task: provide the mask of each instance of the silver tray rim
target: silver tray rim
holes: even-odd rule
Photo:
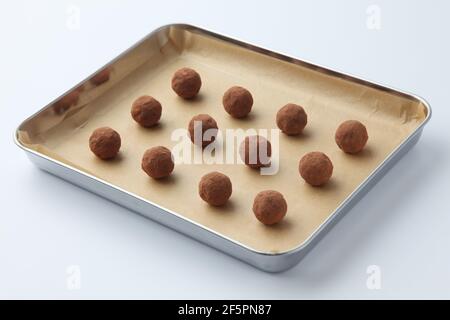
[[[346,207],[354,198],[360,196],[360,192],[378,175],[387,164],[419,134],[430,120],[432,115],[431,105],[421,96],[352,74],[340,71],[335,68],[331,68],[273,50],[214,31],[203,27],[185,23],[168,23],[154,30],[106,64],[43,107],[21,122],[14,131],[13,140],[16,145],[27,153],[29,153],[82,175],[123,193],[147,203],[161,210],[174,215],[178,218],[190,223],[222,239],[240,247],[253,254],[270,257],[274,257],[295,255],[313,244],[314,240],[320,236],[322,232]],[[280,60],[299,65],[330,75],[335,76],[373,88],[412,99],[423,104],[427,111],[427,115],[420,125],[393,150],[367,177],[361,184],[357,186],[325,220],[322,224],[315,229],[308,238],[299,245],[291,249],[280,252],[268,252],[257,250],[215,231],[177,213],[108,182],[62,162],[31,149],[21,143],[18,138],[18,133],[23,124],[50,107],[55,102],[105,68],[111,65],[157,33],[170,28],[180,28],[222,40],[233,44]]]

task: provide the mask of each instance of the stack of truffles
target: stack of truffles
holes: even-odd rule
[[[313,187],[320,187],[326,184],[331,178],[333,174],[333,164],[331,160],[325,153],[318,151],[313,151],[306,154],[299,160],[298,169],[299,174],[305,182]],[[253,204],[253,211],[256,218],[265,225],[273,225],[280,222],[286,215],[288,209],[288,205],[283,195],[275,190],[260,190],[255,196]],[[228,176],[220,172],[210,172],[199,178],[198,190],[199,198],[213,206],[225,206],[232,195],[232,182]],[[240,157],[247,167],[254,170],[269,166],[272,153],[271,143],[264,137],[258,135],[246,136],[239,148]],[[368,140],[368,134],[365,126],[357,120],[348,120],[338,125],[334,138],[337,145],[344,153],[355,154],[363,150]],[[144,152],[141,163],[142,170],[150,177],[156,180],[168,177],[176,167],[170,150],[163,146],[155,146]],[[301,135],[308,122],[308,115],[302,106],[292,103],[288,103],[280,108],[274,117],[277,127],[285,134],[289,136]],[[99,159],[106,160],[114,158],[119,152],[122,142],[119,133],[108,127],[101,127],[94,131],[89,140],[90,149]],[[216,120],[208,114],[197,114],[187,124],[188,133],[191,140],[198,148],[204,148],[214,142],[219,128]],[[222,101],[225,112],[233,118],[239,119],[247,117],[252,110],[254,100],[249,90],[240,86],[234,86],[225,91]],[[152,96],[146,95],[136,98],[131,107],[131,116],[140,126],[148,128],[158,124],[162,115],[162,104]],[[201,89],[202,83],[201,77],[195,70],[188,68],[182,68],[174,73],[171,83],[173,91],[183,99],[195,99]]]

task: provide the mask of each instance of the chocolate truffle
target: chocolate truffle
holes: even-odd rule
[[[340,149],[347,153],[354,154],[359,152],[363,149],[367,142],[368,138],[368,134],[365,126],[361,122],[354,120],[349,120],[344,122],[340,125],[336,131],[335,136],[335,140]]]
[[[301,106],[291,103],[287,104],[278,111],[276,117],[276,121],[277,125],[282,132],[288,135],[297,135],[301,134],[307,123],[307,115],[305,111]]]
[[[195,97],[198,93],[200,89],[202,84],[200,76],[195,70],[188,68],[182,68],[177,70],[173,76],[171,83],[173,89],[177,94],[179,96],[185,99],[191,99]]]
[[[91,78],[90,81],[93,85],[98,86],[108,81],[110,77],[110,72],[111,72],[109,68],[106,68],[100,71]]]
[[[172,172],[174,168],[174,160],[173,162],[171,151],[165,147],[161,146],[156,146],[158,147],[153,147],[145,151],[142,161],[141,166],[144,171],[151,177],[155,179],[160,179],[169,176]]]
[[[145,95],[140,97],[133,102],[131,110],[131,114],[134,120],[142,126],[145,127],[151,127],[156,125],[161,118],[162,108],[161,104],[157,100],[150,96]]]
[[[202,177],[199,183],[199,189],[198,187],[200,197],[206,202],[214,206],[222,206],[226,204],[232,193],[232,184],[229,177],[219,172],[212,172],[207,174]]]
[[[242,87],[238,86],[233,86],[224,93],[223,100],[223,105],[227,113],[229,113],[232,117],[237,118],[242,118],[247,116],[251,110],[253,103],[253,99],[251,93],[246,89]]]
[[[310,152],[302,157],[299,163],[299,170],[300,174],[305,181],[309,184],[313,186],[320,186],[324,184],[331,178],[333,170],[333,165],[331,161],[324,153],[320,152]]]
[[[102,127],[95,130],[90,137],[89,141],[89,145],[90,149],[95,155],[101,159],[106,160],[114,158],[118,153],[121,146],[121,139],[119,134],[114,130],[108,127]]]
[[[218,129],[217,122],[210,116],[206,114],[200,114],[193,117],[190,121],[188,127],[189,134],[191,141],[195,144],[199,146],[205,147],[214,141],[217,135]]]
[[[252,168],[259,168],[271,165],[270,164],[270,158],[272,154],[271,146],[270,142],[263,137],[258,135],[252,136],[247,136],[241,144],[239,150],[240,156],[243,162],[248,166]]]
[[[275,224],[279,222],[283,219],[286,214],[287,210],[287,205],[286,201],[281,193],[271,190],[267,190],[258,193],[254,200],[253,207],[253,211],[257,219],[261,222],[266,225],[271,225]]]

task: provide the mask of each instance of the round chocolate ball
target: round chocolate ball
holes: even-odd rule
[[[305,181],[309,184],[313,186],[320,186],[325,184],[331,178],[333,171],[333,165],[330,159],[324,153],[320,152],[310,152],[302,157],[299,163],[299,170],[300,174]]]
[[[270,158],[272,154],[271,146],[270,142],[263,137],[258,135],[254,135],[252,136],[247,136],[241,144],[240,146],[239,153],[242,160],[246,165],[252,168],[259,168],[271,165],[270,164]]]
[[[145,95],[140,97],[133,102],[131,110],[131,114],[134,120],[142,126],[145,127],[151,127],[156,125],[161,118],[162,108],[161,104],[155,98]]]
[[[172,156],[171,151],[165,147],[161,146],[157,146],[146,150],[143,156],[141,166],[144,171],[151,177],[155,179],[160,179],[169,176],[172,172],[174,168],[174,162]]]
[[[108,127],[102,127],[95,130],[91,135],[89,139],[89,145],[90,149],[95,155],[101,159],[106,160],[114,158],[118,153],[121,146],[121,139],[119,134],[114,130]]]
[[[200,76],[195,70],[188,68],[182,68],[177,70],[173,76],[171,84],[173,89],[177,94],[179,96],[185,99],[191,99],[195,97],[198,93],[201,87],[202,83]]]
[[[229,177],[219,172],[212,172],[207,174],[202,177],[199,183],[199,189],[198,187],[200,197],[206,202],[214,206],[222,206],[226,204],[232,193],[232,185],[231,181]]]
[[[200,114],[193,117],[190,121],[188,127],[189,134],[191,141],[195,144],[199,146],[205,147],[214,141],[216,137],[218,132],[218,128],[217,123],[212,117],[206,114]]]
[[[267,190],[258,193],[254,200],[253,207],[253,211],[257,219],[261,222],[266,225],[271,225],[275,224],[279,222],[285,217],[287,210],[287,204],[282,194],[276,191],[271,190]]]
[[[291,103],[289,103],[282,107],[277,113],[276,117],[276,121],[277,125],[282,132],[288,135],[297,135],[301,134],[307,123],[307,115],[305,111],[301,106]]]
[[[238,86],[233,86],[224,93],[223,98],[223,105],[227,113],[229,113],[232,117],[237,118],[242,118],[247,116],[250,112],[252,108],[253,102],[253,98],[250,92],[246,89],[242,87]]]
[[[344,122],[340,125],[336,131],[335,136],[335,140],[340,149],[347,153],[354,154],[360,152],[364,148],[366,144],[368,139],[368,135],[366,127],[360,122],[356,120],[349,120]]]

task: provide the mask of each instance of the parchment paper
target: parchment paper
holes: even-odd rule
[[[59,124],[30,138],[26,132],[22,132],[23,142],[45,154],[78,168],[182,215],[256,250],[267,252],[281,252],[300,246],[342,202],[425,118],[425,109],[420,103],[403,97],[373,89],[241,48],[226,42],[174,28],[159,50],[148,50],[148,60],[102,91],[94,100],[61,120]],[[302,137],[290,137],[280,134],[280,168],[277,175],[263,176],[241,164],[229,165],[195,165],[181,164],[176,166],[172,178],[160,181],[151,180],[140,168],[141,157],[147,148],[158,145],[173,147],[175,143],[170,137],[173,130],[186,127],[191,117],[200,113],[208,113],[216,119],[220,129],[233,128],[276,129],[275,116],[278,109],[289,101],[303,105],[308,115],[308,124]],[[253,200],[258,191],[272,189],[282,192],[288,203],[287,217],[279,225],[268,227],[262,224],[255,218],[252,209]],[[325,152],[334,163],[333,177],[324,188],[309,187],[298,174],[298,161],[305,153],[318,150]],[[197,188],[201,176],[213,170],[221,171],[232,179],[233,193],[229,204],[222,208],[211,207],[200,199]],[[334,136],[337,126],[346,119],[358,119],[368,127],[369,139],[366,149],[359,155],[346,155],[335,145]],[[122,135],[122,148],[118,159],[107,162],[99,160],[89,151],[88,142],[91,132],[99,126],[110,126]],[[162,124],[155,128],[143,129],[131,119],[130,110],[133,100],[144,94],[152,95],[163,104]],[[240,85],[250,89],[254,98],[254,105],[249,119],[239,120],[231,118],[222,107],[222,95],[231,85]],[[200,97],[192,101],[186,101],[177,97],[171,89],[170,80],[175,70],[185,66],[197,69],[203,80]],[[130,67],[123,63],[115,65],[113,74]]]

